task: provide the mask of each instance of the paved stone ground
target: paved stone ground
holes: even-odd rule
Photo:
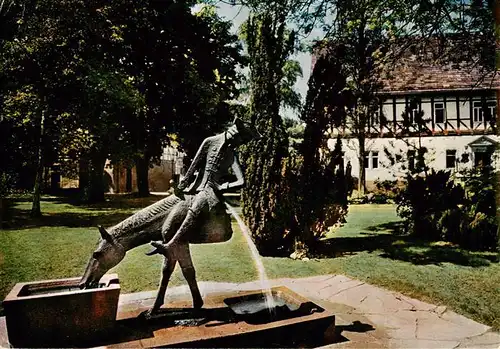
[[[500,348],[500,333],[494,332],[487,326],[478,323],[449,310],[443,306],[437,306],[419,301],[395,292],[388,291],[341,275],[326,275],[299,279],[279,279],[270,281],[271,286],[286,286],[336,314],[337,342],[322,348],[474,348],[483,349],[487,348],[496,349]],[[153,304],[156,291],[121,295],[120,300],[119,311],[124,313],[137,308],[148,307]],[[261,288],[259,282],[254,282],[239,284],[207,282],[199,282],[202,295],[222,293],[238,290],[253,290]],[[182,299],[189,299],[189,291],[187,286],[182,286],[168,289],[166,302]],[[0,318],[0,348],[6,345],[5,325],[4,318]]]
[[[280,279],[271,281],[271,286],[283,285],[309,298],[318,304],[335,313],[337,330],[340,335],[338,343],[328,345],[323,348],[462,348],[500,349],[500,333],[494,332],[487,326],[476,322],[449,310],[445,307],[430,304],[340,275],[326,275],[299,279]],[[205,282],[200,282],[201,294],[220,293],[236,290],[251,290],[260,288],[260,284],[256,282],[240,284]],[[141,292],[121,296],[120,301],[122,310],[135,305],[150,306],[154,302],[155,292]],[[166,301],[190,294],[186,285],[169,289]]]

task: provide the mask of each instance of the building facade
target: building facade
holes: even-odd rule
[[[183,173],[184,167],[183,163],[185,154],[182,152],[172,147],[165,147],[159,163],[151,167],[148,172],[149,192],[166,192],[171,188],[170,179],[178,180],[179,176]],[[112,178],[112,185],[110,185],[110,192],[117,193],[124,193],[137,191],[137,176],[135,166],[128,169],[122,165],[118,164],[113,166],[108,162],[105,170]]]
[[[374,181],[402,179],[406,169],[416,166],[418,149],[426,149],[424,157],[426,165],[437,170],[447,169],[458,175],[462,170],[480,166],[490,165],[498,168],[498,143],[500,139],[496,134],[497,114],[497,90],[500,86],[500,78],[495,74],[471,66],[470,62],[447,64],[421,59],[415,52],[406,55],[393,67],[390,76],[382,79],[383,87],[379,93],[380,103],[378,110],[370,118],[365,130],[366,134],[364,166],[366,170],[367,187],[370,188]],[[341,135],[343,139],[344,163],[350,162],[353,176],[357,176],[359,172],[359,143],[350,132],[348,124],[343,127],[332,131],[332,138]],[[332,139],[329,143],[332,148],[336,141]]]

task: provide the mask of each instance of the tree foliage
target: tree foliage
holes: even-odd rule
[[[304,139],[300,148],[300,154],[302,161],[300,169],[299,194],[297,198],[298,233],[296,240],[296,248],[314,248],[314,244],[322,237],[330,227],[342,221],[347,211],[347,183],[345,179],[340,139],[338,139],[335,148],[330,150],[328,146],[328,129],[340,125],[345,119],[347,106],[351,97],[345,89],[347,81],[342,72],[338,55],[342,53],[342,45],[329,49],[320,56],[316,62],[309,83],[309,87],[304,110],[300,118],[305,122]]]
[[[356,27],[360,24],[355,20],[346,19],[344,9],[349,8],[356,10],[370,9],[373,16],[380,19],[371,23],[374,27],[382,25],[386,28],[384,33],[395,38],[413,37],[412,43],[424,47],[430,43],[434,46],[436,37],[442,43],[446,43],[446,34],[455,33],[461,42],[452,52],[441,52],[441,58],[447,61],[462,60],[458,57],[468,56],[471,66],[480,66],[485,67],[485,72],[494,70],[495,44],[495,24],[494,17],[497,4],[495,0],[437,0],[433,1],[425,0],[309,0],[289,0],[285,2],[289,8],[288,20],[296,25],[299,32],[306,37],[319,28],[324,34],[324,39],[334,38],[337,34],[339,27]],[[237,5],[242,5],[257,9],[264,10],[274,7],[273,2],[258,0],[235,0],[230,3]],[[401,50],[405,50],[410,43],[399,46]],[[212,3],[221,0],[205,0]]]
[[[140,191],[146,195],[148,191],[147,176],[149,165],[160,158],[164,147],[170,142],[170,135],[175,133],[188,152],[197,146],[204,137],[218,129],[231,118],[227,100],[237,96],[239,75],[235,67],[244,63],[236,36],[229,34],[230,23],[222,21],[213,10],[207,9],[199,13],[192,13],[191,8],[196,2],[158,1],[135,2],[127,0],[97,1],[66,0],[58,2],[30,1],[1,3],[10,5],[7,10],[2,6],[2,33],[0,39],[0,71],[2,99],[1,104],[2,126],[32,132],[34,136],[24,139],[11,137],[5,144],[14,149],[21,149],[25,158],[35,158],[36,141],[42,113],[45,117],[43,157],[45,166],[58,161],[64,164],[79,164],[81,187],[90,201],[102,201],[104,191],[102,177],[105,159],[135,164],[138,170]]]
[[[288,144],[283,122],[279,113],[284,99],[279,90],[285,80],[284,67],[295,46],[295,34],[287,30],[285,20],[288,9],[276,3],[272,10],[253,13],[246,24],[246,42],[250,63],[250,80],[251,98],[249,115],[250,121],[256,125],[263,137],[259,141],[249,145],[246,150],[246,171],[245,175],[246,183],[242,193],[243,207],[243,213],[252,232],[255,241],[261,253],[266,254],[274,254],[287,243],[282,239],[288,223],[286,214],[283,210],[287,199],[284,195],[284,179],[282,175],[284,160],[287,156]]]

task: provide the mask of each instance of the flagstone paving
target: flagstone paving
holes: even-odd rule
[[[407,297],[399,293],[390,291],[340,275],[325,275],[307,278],[270,280],[270,286],[286,286],[336,314],[336,343],[327,345],[322,348],[462,348],[496,349],[500,348],[500,333],[492,331],[490,327],[476,322],[449,310],[444,306],[438,306]],[[149,291],[122,295],[120,297],[119,312],[124,313],[137,309],[152,306],[156,291]],[[261,288],[259,281],[240,284],[208,282],[199,282],[202,295],[232,292],[236,290],[253,290]],[[168,289],[166,302],[181,299],[189,299],[189,290],[187,285]],[[5,342],[4,319],[0,317],[0,348]]]
[[[308,298],[336,314],[336,324],[340,342],[324,346],[330,348],[462,348],[500,349],[500,333],[492,331],[490,327],[476,322],[449,310],[444,306],[437,306],[407,297],[399,293],[390,291],[341,275],[324,275],[314,277],[295,279],[279,279],[270,281],[271,286],[284,285]],[[250,290],[260,288],[260,282],[253,282],[240,284],[207,282],[200,282],[201,294],[220,293],[236,290]],[[155,295],[153,291],[126,295],[120,298],[121,306],[125,307],[132,302],[140,300],[142,306],[153,304]],[[172,299],[190,294],[186,285],[169,289],[167,295]]]

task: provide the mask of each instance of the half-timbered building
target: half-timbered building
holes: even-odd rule
[[[381,103],[377,111],[371,115],[366,130],[365,155],[364,164],[368,186],[376,180],[393,180],[403,176],[406,169],[416,166],[418,149],[426,148],[425,161],[428,166],[437,170],[448,169],[458,174],[461,170],[478,166],[497,165],[497,145],[500,140],[496,133],[497,97],[496,89],[500,87],[500,78],[492,73],[466,62],[445,64],[417,59],[416,55],[410,53],[401,58],[397,65],[391,66],[391,74],[382,80],[382,87],[379,93]],[[332,132],[334,137],[340,133],[343,137],[344,162],[350,161],[355,177],[359,172],[358,149],[358,141],[349,131],[349,124]],[[334,144],[333,138],[330,143]]]

